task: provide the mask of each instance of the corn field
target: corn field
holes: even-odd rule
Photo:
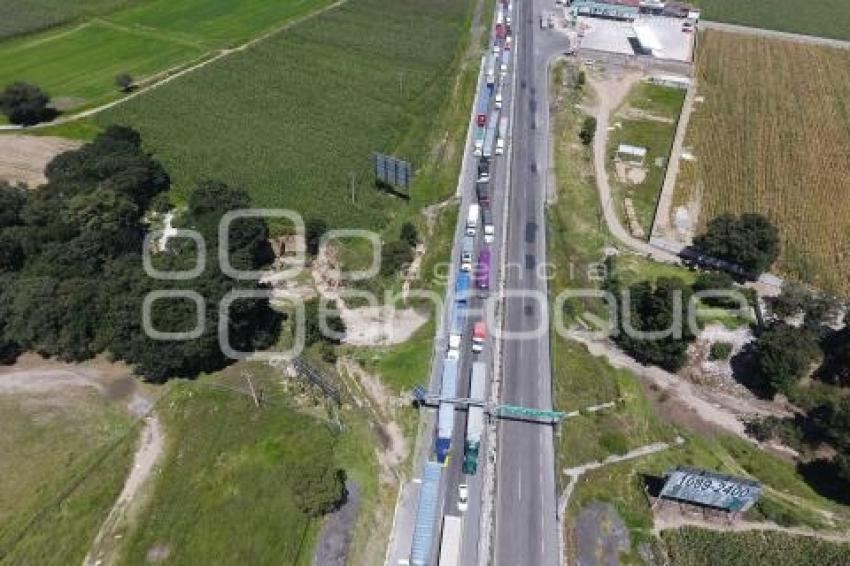
[[[687,167],[680,184],[686,198],[701,195],[699,222],[701,228],[719,213],[759,212],[769,217],[779,228],[782,238],[782,253],[775,270],[788,277],[846,294],[850,291],[850,54],[846,51],[762,38],[708,31],[702,34],[697,64],[698,95],[705,101],[696,103],[686,145],[694,148],[697,161]]]

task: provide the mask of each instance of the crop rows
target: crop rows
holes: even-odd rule
[[[711,20],[797,33],[843,39],[850,39],[850,4],[845,0],[821,0],[805,2],[798,0],[765,0],[753,1],[731,0],[694,0],[703,9],[702,14],[704,18]]]
[[[701,227],[720,213],[760,212],[773,220],[781,232],[783,250],[777,267],[782,273],[822,287],[847,293],[850,289],[850,154],[850,59],[845,51],[711,31],[703,33],[698,62],[698,93],[706,99],[696,105],[686,145],[694,146],[697,161],[686,173],[678,198],[702,194],[700,221]]]
[[[392,152],[417,164],[424,162],[435,119],[447,99],[455,69],[453,64],[465,27],[469,4],[466,0],[400,0],[389,5],[378,0],[352,0],[342,6],[315,17],[101,115],[101,123],[126,123],[140,129],[147,144],[170,169],[179,199],[200,178],[217,178],[247,187],[257,206],[292,208],[308,216],[320,216],[336,227],[381,227],[400,204],[399,199],[380,192],[372,186],[371,154],[376,151]],[[355,197],[352,203],[348,179],[355,177]]]
[[[85,15],[106,13],[132,3],[139,0],[13,0],[0,2],[0,39],[32,32],[62,24]]]

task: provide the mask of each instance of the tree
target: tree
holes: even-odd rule
[[[756,277],[770,267],[778,256],[780,247],[778,231],[768,219],[761,215],[747,213],[738,218],[728,214],[718,216],[709,223],[707,231],[694,239],[694,246],[706,254],[732,263],[740,267],[752,277]]]
[[[418,236],[418,232],[415,225],[411,222],[405,222],[402,226],[400,236],[401,240],[407,242],[411,247],[415,247],[419,240]]]
[[[334,345],[341,343],[337,336],[344,335],[347,329],[345,324],[336,309],[336,305],[332,300],[325,305],[324,312],[324,322],[325,326],[331,333],[326,333],[323,328],[321,322],[322,312],[320,312],[320,307],[319,300],[313,300],[305,303],[305,346],[309,347],[318,343],[323,343]]]
[[[115,78],[115,83],[119,90],[126,93],[132,90],[134,81],[131,75],[127,73],[119,73]]]
[[[57,111],[48,107],[49,97],[36,86],[23,83],[15,83],[7,86],[4,92],[0,94],[0,109],[7,117],[11,123],[27,126],[50,120],[55,117]]]
[[[346,495],[344,471],[330,466],[334,462],[332,453],[325,458],[319,456],[299,459],[298,464],[288,477],[295,502],[302,512],[311,517],[318,517],[334,510],[342,503]]]
[[[596,117],[588,116],[584,120],[579,133],[579,138],[584,145],[589,146],[593,142],[597,125]]]
[[[695,338],[686,324],[688,304],[691,296],[691,289],[678,278],[659,277],[654,285],[648,281],[639,282],[629,287],[628,304],[629,310],[625,312],[625,304],[620,307],[620,331],[614,340],[631,356],[642,363],[657,365],[670,371],[677,371],[686,362],[688,343]],[[659,338],[643,334],[654,332],[664,332],[671,328],[674,330],[666,336]],[[677,303],[677,297],[681,297],[681,304]]]
[[[306,221],[305,228],[305,245],[307,253],[313,256],[318,254],[322,236],[327,232],[328,227],[325,221],[319,218],[311,218]]]
[[[382,247],[381,256],[380,275],[387,277],[392,276],[400,270],[403,266],[412,262],[414,255],[412,248],[405,242],[401,241],[394,241]]]
[[[770,327],[761,334],[756,342],[756,366],[758,374],[765,386],[774,392],[788,393],[793,386],[806,374],[819,354],[819,349],[815,338],[811,332],[805,328],[799,329],[782,323],[778,323]]]
[[[824,362],[817,372],[817,377],[823,381],[834,385],[845,386],[850,386],[850,325],[830,335],[823,341],[824,357]]]

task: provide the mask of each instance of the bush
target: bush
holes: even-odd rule
[[[313,256],[318,254],[322,236],[327,232],[328,228],[327,223],[323,220],[319,218],[309,218],[305,224],[305,245],[307,253]]]
[[[11,123],[26,126],[53,119],[57,115],[56,110],[48,107],[49,97],[36,86],[23,83],[15,83],[6,87],[5,91],[0,96],[0,109],[7,117]]]
[[[730,356],[733,348],[732,344],[725,342],[716,342],[711,345],[709,357],[710,360],[727,360]]]
[[[593,141],[597,125],[596,118],[589,116],[584,119],[579,135],[580,140],[584,145],[589,146]]]
[[[131,91],[133,87],[133,80],[132,76],[127,73],[119,73],[115,78],[115,83],[119,90],[126,93]]]
[[[805,328],[799,329],[780,323],[771,327],[761,334],[756,342],[756,365],[758,374],[764,385],[774,392],[788,393],[793,386],[807,373],[811,365],[820,353],[818,345],[812,333]]]
[[[400,239],[403,241],[408,243],[411,247],[415,247],[419,243],[418,232],[415,226],[412,222],[405,222],[401,228]]]
[[[695,292],[715,291],[730,291],[734,289],[734,281],[730,275],[724,272],[701,272],[692,286]],[[705,297],[701,299],[706,305],[723,308],[734,308],[738,306],[739,302],[729,297]]]
[[[414,252],[407,242],[401,241],[394,241],[382,247],[380,272],[382,276],[390,276],[397,273],[406,265],[413,261],[414,257]]]

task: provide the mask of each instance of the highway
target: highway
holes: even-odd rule
[[[547,410],[552,408],[551,370],[548,325],[547,283],[540,268],[546,257],[545,209],[549,163],[548,106],[548,66],[553,57],[569,47],[565,36],[539,29],[540,10],[552,11],[551,0],[516,1],[516,59],[517,87],[511,145],[512,159],[507,252],[505,327],[506,333],[540,330],[533,338],[512,338],[508,333],[502,345],[504,369],[501,402]],[[557,531],[555,469],[553,429],[545,425],[505,420],[500,423],[495,512],[494,558],[496,566],[553,566],[559,563],[559,540]]]

